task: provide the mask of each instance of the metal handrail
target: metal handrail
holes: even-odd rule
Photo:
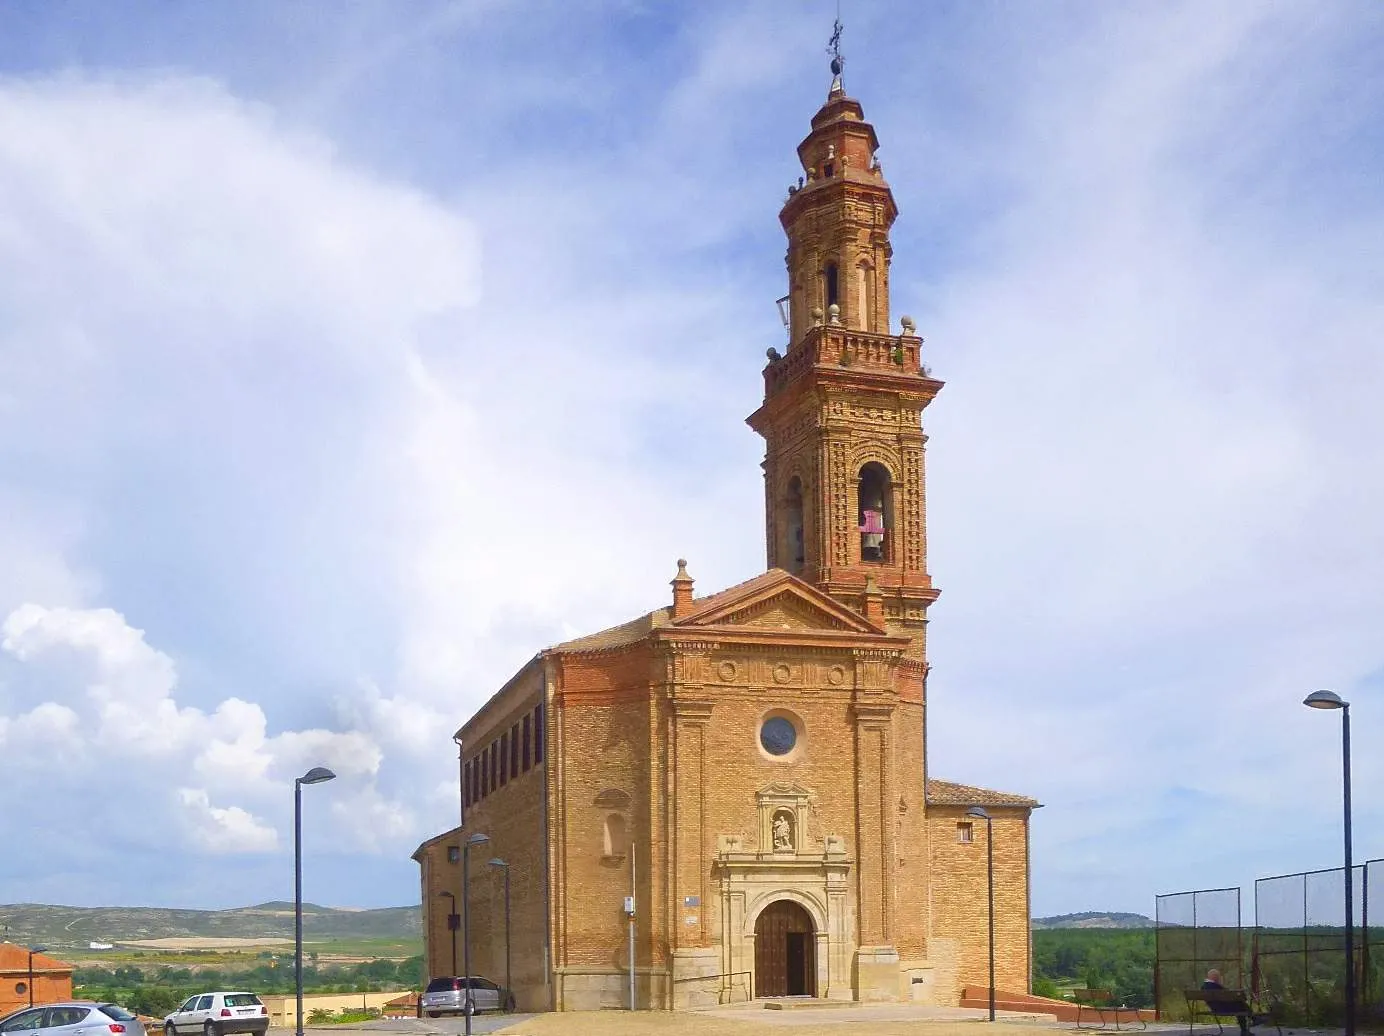
[[[754,1001],[754,976],[752,970],[741,971],[699,976],[691,976],[673,980],[674,984],[696,981],[705,981],[713,979],[735,978],[742,975],[748,977],[747,986],[750,1001]],[[720,988],[730,988],[724,985]]]

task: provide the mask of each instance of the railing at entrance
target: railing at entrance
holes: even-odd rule
[[[733,989],[735,984],[733,980],[740,976],[744,976],[746,980],[745,985],[748,1001],[754,1001],[754,976],[753,971],[738,971],[740,972],[721,973],[702,976],[691,976],[673,980],[675,984],[691,982],[704,982],[712,980],[728,979],[732,980],[729,984],[724,982],[719,987],[721,992]]]

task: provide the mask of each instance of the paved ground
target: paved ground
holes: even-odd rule
[[[818,1007],[774,1012],[753,1004],[682,1013],[609,1011],[556,1013],[533,1015],[479,1015],[472,1018],[472,1032],[478,1036],[645,1036],[789,1036],[794,1033],[851,1036],[984,1036],[985,1014],[983,1010],[886,1004],[824,1009]],[[311,1036],[326,1036],[346,1030],[366,1030],[378,1036],[460,1036],[464,1031],[464,1018],[449,1017],[434,1019],[383,1020],[325,1027],[306,1027]],[[1001,1011],[997,1018],[998,1036],[1076,1036],[1073,1024],[1038,1020],[1029,1015]],[[1186,1031],[1185,1024],[1149,1023],[1146,1036],[1179,1036]],[[1283,1036],[1342,1036],[1339,1031],[1283,1030]],[[1114,1029],[1099,1030],[1083,1027],[1081,1036],[1117,1036]],[[1215,1027],[1197,1030],[1196,1036],[1218,1036]],[[1262,1027],[1259,1036],[1277,1036],[1271,1027]],[[291,1030],[273,1030],[270,1036],[291,1036]],[[1145,1036],[1136,1026],[1131,1036]],[[1126,1025],[1120,1036],[1131,1031]]]
[[[684,1013],[607,1011],[554,1013],[534,1015],[480,1015],[472,1018],[472,1033],[514,1036],[754,1036],[787,1036],[794,1033],[819,1033],[825,1036],[979,1036],[976,1024],[985,1022],[984,1010],[887,1004],[771,1011],[755,1004]],[[383,1036],[457,1036],[464,1032],[464,1018],[381,1020],[308,1030],[315,1036],[346,1028],[368,1030]],[[1003,1026],[1002,1036],[1062,1036],[1074,1030],[1071,1025],[1036,1019],[1031,1015],[1001,1012],[996,1023]],[[1148,1036],[1172,1036],[1184,1027],[1149,1025]],[[1082,1033],[1105,1036],[1087,1028]]]

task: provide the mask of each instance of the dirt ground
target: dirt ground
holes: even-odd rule
[[[801,1012],[762,1012],[763,1020],[744,1017],[746,1011],[727,1016],[714,1011],[705,1013],[625,1012],[571,1012],[543,1014],[497,1031],[514,1036],[734,1036],[787,1036],[792,1033],[818,1033],[830,1036],[982,1036],[977,1020],[944,1021],[897,1017],[881,1017],[869,1008],[847,1009]],[[1002,1036],[1054,1036],[1062,1031],[1057,1025],[1002,1021]]]
[[[293,939],[226,937],[168,937],[158,939],[121,941],[116,945],[123,947],[172,951],[260,948],[266,949],[286,945],[293,945]]]

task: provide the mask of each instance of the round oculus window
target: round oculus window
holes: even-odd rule
[[[760,739],[762,747],[771,755],[782,756],[791,752],[797,741],[797,729],[791,721],[781,716],[775,716],[764,720],[760,730]]]

